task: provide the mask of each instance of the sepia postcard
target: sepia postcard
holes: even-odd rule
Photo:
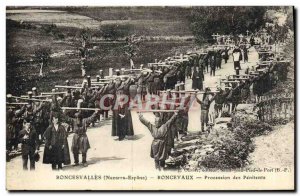
[[[186,6],[182,7],[162,6],[151,7],[143,6],[112,7],[88,6],[7,6],[6,11],[6,185],[7,191],[38,190],[78,191],[83,190],[106,191],[126,190],[135,191],[190,191],[248,190],[252,191],[271,190],[295,190],[295,67],[295,31],[294,6]]]

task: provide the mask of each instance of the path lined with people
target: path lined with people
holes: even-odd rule
[[[75,167],[71,165],[64,166],[63,171],[58,174],[64,174],[64,171],[80,173],[106,173],[113,174],[117,171],[121,171],[133,173],[137,173],[147,171],[155,171],[153,160],[150,156],[150,152],[152,137],[148,129],[140,121],[136,112],[132,111],[132,116],[133,126],[135,134],[120,142],[117,137],[111,137],[111,117],[108,119],[99,123],[94,127],[88,129],[87,133],[91,146],[88,157],[88,167],[79,166]],[[36,165],[36,170],[33,175],[29,172],[22,172],[22,159],[20,155],[7,163],[7,175],[11,178],[16,179],[16,183],[22,183],[29,186],[33,185],[35,181],[39,181],[42,179],[47,179],[47,175],[53,176],[54,174],[49,165],[43,164],[41,159]],[[225,77],[226,75],[235,73],[233,67],[232,56],[226,64],[222,64],[222,68],[216,70],[216,76],[210,76],[210,73],[205,73],[204,87],[216,88],[219,84],[220,79]],[[200,121],[200,105],[198,103],[198,109],[189,112],[189,120],[188,131],[192,133],[199,132],[201,126]],[[249,63],[241,63],[241,75],[246,68],[256,64],[259,55],[253,47],[249,51]],[[151,113],[144,113],[144,117],[153,122],[155,116]],[[187,78],[185,87],[187,90],[191,89],[192,80]],[[68,138],[69,147],[71,145],[73,134],[72,133]],[[40,156],[43,157],[43,146],[40,149]],[[71,156],[71,163],[75,162],[73,156]],[[213,104],[211,104],[211,108],[213,108]]]

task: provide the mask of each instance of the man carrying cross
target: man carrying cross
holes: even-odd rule
[[[151,146],[151,151],[150,155],[155,161],[155,168],[159,170],[163,169],[165,165],[165,160],[168,158],[170,150],[171,147],[168,144],[169,135],[171,130],[170,128],[171,124],[175,121],[177,116],[177,112],[173,114],[173,115],[168,121],[161,125],[159,116],[155,116],[155,123],[153,124],[146,120],[140,112],[139,114],[139,118],[140,120],[149,130],[154,139],[153,140]]]
[[[90,147],[88,137],[86,133],[88,124],[89,124],[94,121],[97,116],[98,116],[99,110],[98,110],[93,113],[93,115],[87,118],[83,118],[81,111],[80,111],[75,114],[75,118],[71,118],[65,115],[63,115],[65,121],[69,122],[67,123],[72,123],[73,125],[74,136],[73,136],[71,149],[73,153],[74,157],[75,164],[73,165],[75,166],[79,165],[79,154],[82,154],[82,163],[84,167],[87,167],[87,162],[86,160],[87,156],[87,152]]]

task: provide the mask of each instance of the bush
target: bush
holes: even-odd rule
[[[237,135],[246,135],[250,137],[254,137],[258,136],[263,135],[271,131],[272,131],[272,127],[267,123],[262,122],[258,120],[244,121],[239,121],[235,120],[234,123],[233,127],[235,127],[233,131],[236,132]]]
[[[233,169],[243,167],[248,164],[248,155],[254,151],[254,146],[252,142],[252,138],[266,133],[272,130],[272,128],[269,124],[258,121],[238,121],[236,118],[233,122],[233,126],[230,131],[225,132],[219,135],[218,137],[211,140],[212,145],[216,146],[214,153],[206,155],[200,163],[200,165],[208,168],[227,169]]]
[[[57,26],[54,24],[43,24],[41,28],[46,34],[50,34],[56,31],[57,31]]]
[[[287,124],[290,120],[289,119],[281,118],[277,117],[279,118],[274,118],[268,122],[271,126],[283,125]]]
[[[132,33],[132,29],[133,29],[132,25],[126,24],[109,24],[105,25],[102,25],[100,28],[100,36],[107,40],[116,40],[124,38]]]
[[[63,33],[58,29],[56,24],[43,24],[41,28],[43,32],[44,30],[44,32],[49,35],[53,35],[55,38],[60,39],[64,39],[65,37]]]

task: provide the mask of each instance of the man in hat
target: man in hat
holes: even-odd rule
[[[208,116],[210,105],[214,99],[214,96],[213,98],[209,98],[210,93],[210,89],[208,88],[206,88],[204,93],[203,95],[202,102],[195,94],[196,100],[201,106],[201,131],[204,132],[204,124],[207,128],[208,124]]]
[[[38,146],[39,141],[38,140],[38,136],[35,129],[34,128],[31,123],[32,123],[32,119],[27,117],[28,118],[24,118],[23,128],[19,133],[19,140],[22,144],[21,148],[22,150],[23,170],[28,170],[28,158],[30,161],[30,170],[35,170],[35,161],[34,157],[35,153],[38,153],[39,145]]]
[[[160,117],[159,116],[155,116],[155,123],[153,124],[146,120],[140,112],[139,114],[139,118],[140,120],[149,130],[154,139],[153,140],[151,146],[151,151],[150,155],[155,161],[155,168],[159,170],[163,169],[165,165],[165,160],[168,158],[171,147],[169,145],[168,140],[170,136],[169,135],[171,131],[170,127],[172,123],[176,120],[177,114],[177,113],[173,114],[173,116],[166,122],[162,124],[160,121]]]
[[[79,164],[79,154],[82,154],[82,163],[84,167],[87,167],[87,162],[86,160],[87,156],[87,152],[90,147],[89,141],[86,133],[88,124],[89,124],[94,121],[94,119],[98,116],[99,110],[97,110],[97,111],[93,113],[93,115],[87,118],[83,118],[82,113],[78,112],[75,114],[75,118],[71,118],[65,115],[64,116],[64,120],[68,122],[68,123],[72,123],[73,125],[74,136],[73,136],[71,149],[73,153],[75,162],[74,166],[80,165]]]

